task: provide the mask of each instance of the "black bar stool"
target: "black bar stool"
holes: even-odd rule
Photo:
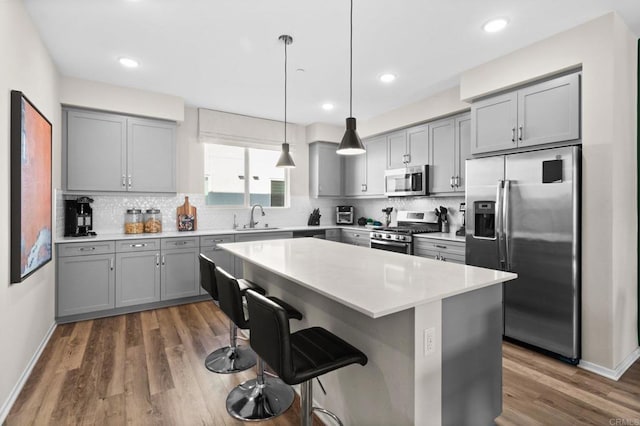
[[[251,319],[250,328],[250,343],[255,352],[272,368],[284,382],[290,385],[301,384],[301,426],[312,426],[312,411],[316,410],[328,415],[342,425],[340,420],[333,412],[312,406],[312,379],[321,375],[354,363],[365,365],[368,360],[365,354],[324,328],[314,327],[301,330],[291,334],[287,313],[282,307],[257,292],[250,290],[245,294]]]
[[[290,407],[294,399],[294,390],[277,377],[265,377],[263,360],[258,356],[257,363],[257,377],[242,383],[234,388],[229,394],[226,401],[227,412],[233,417],[245,421],[256,421],[265,420],[280,415]],[[251,321],[245,317],[243,308],[241,287],[238,280],[219,267],[216,267],[215,272],[220,300],[220,307],[236,326],[242,329],[248,329]],[[286,318],[302,319],[302,314],[286,303],[274,297],[267,297],[271,302],[277,304],[282,310]]]
[[[207,369],[213,372],[225,374],[234,373],[246,370],[256,365],[256,355],[252,349],[248,346],[237,346],[237,325],[231,320],[229,330],[229,339],[230,345],[218,349],[208,355],[205,361],[205,365]],[[215,272],[216,265],[211,259],[201,253],[199,256],[200,276],[200,283],[202,288],[210,294],[214,301],[219,301],[219,295]],[[260,287],[246,280],[239,280],[240,291],[243,293],[250,288],[264,294],[264,290]]]

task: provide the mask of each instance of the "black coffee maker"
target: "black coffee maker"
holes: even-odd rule
[[[92,209],[90,205],[94,200],[86,196],[82,196],[74,200],[64,200],[65,206],[65,237],[95,236],[97,234],[92,231]]]

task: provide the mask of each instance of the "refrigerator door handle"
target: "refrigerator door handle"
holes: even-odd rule
[[[505,252],[505,262],[507,271],[511,271],[510,255],[509,246],[510,235],[509,231],[510,227],[509,213],[510,187],[511,181],[505,179],[504,183],[503,198],[502,207],[503,229]]]
[[[499,179],[496,189],[496,222],[495,226],[496,238],[498,253],[498,257],[500,264],[501,269],[504,270],[506,266],[506,262],[504,252],[502,247],[503,245],[503,210],[502,206],[503,202],[503,189],[504,181]]]

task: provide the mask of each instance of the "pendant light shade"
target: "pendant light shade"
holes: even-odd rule
[[[352,117],[346,118],[346,130],[341,142],[337,150],[337,153],[343,155],[357,155],[365,153],[365,149],[362,143],[360,138],[357,133],[356,128],[356,119]]]
[[[366,152],[365,148],[356,130],[356,119],[353,117],[352,108],[353,76],[353,11],[353,0],[351,0],[350,17],[350,115],[346,120],[346,130],[341,142],[336,152],[341,155],[358,155]]]
[[[284,59],[285,57],[284,66],[284,136],[284,143],[282,144],[281,153],[277,163],[275,167],[282,168],[295,168],[295,163],[289,151],[289,145],[287,142],[287,45],[291,44],[293,40],[291,36],[287,35],[281,35],[278,39],[284,43]]]

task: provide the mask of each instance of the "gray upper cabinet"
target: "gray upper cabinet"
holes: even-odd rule
[[[579,74],[572,74],[521,89],[518,93],[518,146],[530,146],[569,140],[574,140],[579,138],[580,113]]]
[[[456,192],[461,191],[465,191],[466,180],[465,176],[465,161],[470,157],[471,141],[471,117],[469,113],[466,113],[459,116],[455,117],[455,138],[456,142],[455,165],[454,188]]]
[[[515,148],[516,146],[517,98],[517,93],[513,92],[491,98],[481,101],[473,103],[471,108],[472,120],[471,141],[472,139],[471,153],[476,154]]]
[[[384,196],[384,172],[387,167],[387,139],[385,135],[362,141],[366,149],[366,154],[345,157],[343,165],[344,169],[344,196]]]
[[[176,171],[175,167],[176,135],[175,123],[165,121],[136,118],[122,115],[64,108],[63,112],[64,168],[65,185],[67,190],[88,191],[128,191],[151,192],[176,192]]]
[[[522,88],[522,89],[476,102],[472,106],[471,154],[475,154],[580,139],[580,73],[574,73]]]
[[[66,142],[66,186],[68,190],[126,191],[126,154],[127,122],[126,117],[112,114],[71,110],[64,111],[66,117],[64,129]]]
[[[176,192],[176,185],[175,151],[176,147],[176,128],[175,124],[153,120],[129,118],[128,123],[127,164],[128,190],[142,192]]]
[[[387,136],[388,160],[387,168],[394,169],[405,167],[408,155],[407,144],[407,134],[406,130],[400,130],[402,131],[395,132]]]
[[[344,169],[343,178],[344,196],[363,196],[366,190],[366,180],[367,176],[366,165],[366,152],[365,154],[346,156],[343,161],[343,167]]]
[[[377,137],[364,142],[367,151],[366,156],[366,187],[363,195],[371,195],[380,196],[384,195],[385,183],[384,173],[386,169],[387,161],[387,142],[385,137]]]
[[[388,159],[387,169],[392,169],[410,166],[424,165],[429,163],[428,125],[420,125],[396,132],[392,133],[387,136]]]
[[[328,142],[314,142],[309,145],[309,188],[310,196],[314,198],[325,197],[338,197],[342,195],[343,183],[342,185],[343,164],[343,156],[336,154],[337,144]]]
[[[455,161],[455,122],[453,118],[438,121],[429,124],[429,134],[431,163],[429,169],[429,193],[441,193],[454,191]]]

